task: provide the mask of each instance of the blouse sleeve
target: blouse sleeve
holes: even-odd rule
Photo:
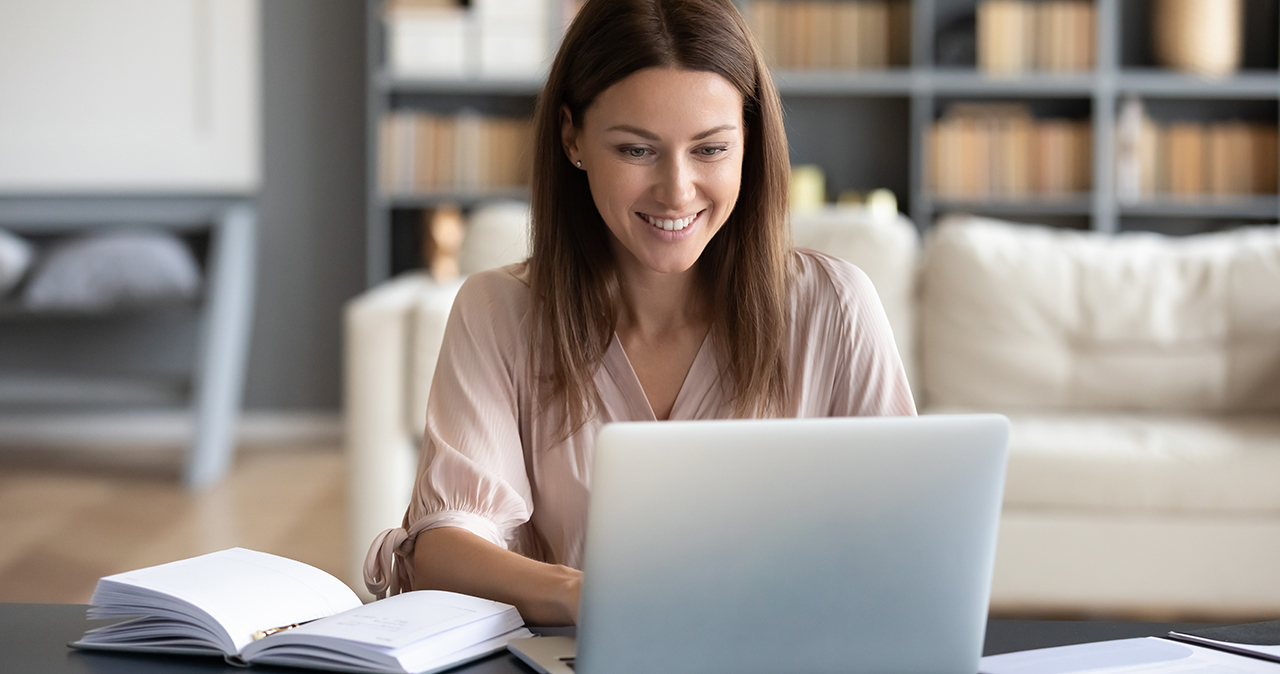
[[[521,346],[521,325],[527,304],[527,288],[506,270],[496,270],[471,276],[461,288],[451,310],[428,399],[425,428],[414,489],[401,528],[386,530],[374,540],[365,562],[364,577],[367,588],[378,598],[414,589],[413,555],[416,538],[420,532],[441,527],[460,527],[504,549],[510,549],[518,528],[529,520],[532,510],[531,490],[525,466],[519,427],[517,380],[525,363]]]
[[[890,324],[875,288],[866,274],[852,264],[832,258],[825,258],[822,262],[835,290],[837,311],[833,312],[832,338],[829,343],[840,350],[833,356],[834,375],[830,416],[916,416],[916,409],[900,355],[897,349]]]

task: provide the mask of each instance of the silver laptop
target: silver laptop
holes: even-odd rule
[[[976,673],[983,643],[1006,464],[1008,421],[997,414],[923,417],[625,423],[605,425],[598,438],[592,481],[577,639],[544,637],[513,642],[511,651],[543,674],[715,673]]]

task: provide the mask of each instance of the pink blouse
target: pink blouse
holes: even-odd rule
[[[428,400],[425,429],[415,487],[402,527],[385,531],[372,544],[364,568],[365,585],[378,597],[413,589],[413,547],[419,532],[440,527],[460,527],[500,547],[546,562],[581,568],[594,440],[603,423],[657,420],[616,334],[594,378],[599,394],[596,416],[566,440],[559,437],[559,417],[539,408],[527,367],[531,349],[527,335],[530,299],[526,265],[519,264],[471,275],[463,285],[452,308]],[[864,273],[848,262],[812,251],[796,250],[797,271],[790,285],[787,345],[789,417],[915,415],[915,407],[889,325],[874,288]],[[731,417],[730,399],[722,383],[716,354],[710,334],[698,351],[670,413],[672,421]]]

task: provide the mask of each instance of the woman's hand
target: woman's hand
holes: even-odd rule
[[[463,529],[445,527],[422,532],[416,539],[414,553],[414,590],[446,590],[480,597],[513,605],[518,609],[525,622],[531,625],[576,625],[581,586],[582,572],[566,566],[542,563],[501,548]]]
[[[566,607],[569,612],[569,622],[575,625],[577,624],[580,599],[582,576],[581,571],[571,569],[575,575],[567,584],[564,591],[564,599]]]

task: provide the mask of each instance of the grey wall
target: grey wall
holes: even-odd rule
[[[263,186],[259,204],[260,229],[257,297],[244,401],[249,410],[337,410],[340,404],[341,314],[343,303],[363,290],[364,144],[364,4],[356,0],[262,0],[264,143]]]

